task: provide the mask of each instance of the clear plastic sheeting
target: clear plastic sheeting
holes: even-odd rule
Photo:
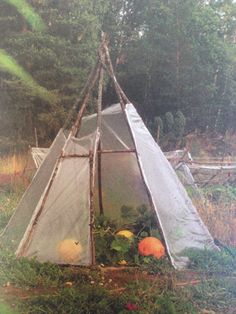
[[[59,264],[88,265],[91,263],[89,244],[90,243],[89,230],[90,212],[89,208],[90,204],[89,197],[89,162],[88,158],[70,158],[61,160],[60,168],[44,205],[43,209],[36,226],[29,226],[32,231],[30,244],[22,255],[30,258],[35,257],[39,261],[44,262],[48,261]],[[42,205],[40,202],[38,208]]]
[[[46,156],[49,150],[49,148],[42,148],[36,147],[32,147],[31,150],[31,154],[35,164],[36,168],[40,168],[39,167],[42,163]]]
[[[189,248],[216,248],[212,238],[197,212],[176,174],[159,147],[152,137],[138,114],[132,104],[128,104],[125,110],[127,118],[134,140],[142,173],[146,184],[150,192],[152,200],[165,240],[169,255],[174,266],[180,269],[185,267],[188,260],[185,254],[185,250]]]
[[[6,244],[13,249],[17,248],[28,225],[36,207],[47,184],[50,178],[54,168],[56,161],[59,157],[66,140],[64,134],[61,129],[51,146],[43,162],[37,171],[31,183],[24,194],[14,213],[2,235],[0,240]]]
[[[205,208],[205,199],[203,194],[196,183],[194,178],[188,166],[185,162],[181,162],[176,168],[175,166],[175,170],[181,182],[186,189],[193,202],[196,205],[197,209],[199,205],[200,206],[203,208]]]
[[[132,207],[134,211],[141,205],[145,204],[147,208],[150,208],[148,199],[146,189],[143,183],[135,153],[116,153],[102,154],[101,158],[102,168],[101,174],[102,178],[102,195],[104,211],[105,215],[122,223],[121,211],[121,207],[124,206]],[[99,213],[99,207],[96,203],[96,209]]]
[[[116,104],[102,111],[102,118],[101,137],[101,141],[102,149],[107,150],[116,150],[133,149],[134,145],[132,139],[126,120],[121,108],[120,104]],[[98,115],[94,114],[87,117],[83,118],[81,128],[79,132],[79,138],[86,136],[90,134],[96,130],[97,120],[97,116]]]
[[[90,166],[88,157],[71,157],[71,153],[81,154],[93,149],[95,134],[91,134],[85,138],[81,139],[70,138],[64,148],[64,157],[59,162],[58,169],[55,173],[56,175],[53,180],[50,188],[45,189],[44,194],[39,202],[21,243],[18,250],[19,256],[33,257],[42,262],[48,261],[59,264],[86,265],[91,265],[90,215]]]
[[[183,162],[181,162],[177,167],[176,165],[175,169],[180,179],[183,184],[184,185],[189,186],[187,185],[194,186],[198,187],[197,186],[195,183],[194,177],[193,177],[191,172],[187,164]]]
[[[93,148],[95,137],[95,133],[93,133],[78,139],[79,138],[71,137],[70,141],[68,141],[65,148],[64,147],[65,155],[78,155],[89,154],[89,153]]]

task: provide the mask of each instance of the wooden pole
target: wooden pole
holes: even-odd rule
[[[103,67],[101,67],[100,72],[99,84],[98,88],[98,92],[97,111],[97,128],[101,134],[102,122],[102,95],[103,87],[104,71]],[[98,193],[99,203],[100,215],[104,214],[103,200],[102,193],[102,159],[101,154],[98,154],[98,161],[97,165],[98,175]],[[102,144],[101,141],[101,137],[98,144],[98,150],[101,151]],[[104,60],[104,54],[102,50],[100,55],[101,61],[102,63]]]
[[[94,197],[95,179],[96,161],[98,146],[98,144],[100,140],[100,133],[98,129],[97,128],[93,150],[89,152],[90,175],[90,231],[91,251],[91,265],[95,265],[96,262],[95,257],[95,244],[93,231],[94,229]]]
[[[119,150],[106,150],[102,149],[97,151],[99,152],[97,153],[102,154],[107,154],[112,153],[110,154],[115,153],[132,153],[136,151],[135,149],[131,149]]]
[[[94,265],[95,265],[96,261],[95,260],[95,245],[93,232],[94,226],[94,182],[93,163],[93,153],[94,152],[90,151],[89,156],[90,174],[90,236],[91,254],[91,264]]]
[[[125,105],[124,100],[126,103],[130,103],[129,99],[128,98],[120,86],[116,78],[113,67],[110,56],[108,48],[105,41],[104,46],[104,47],[106,59],[108,66],[107,71],[113,81],[115,88],[117,94],[120,100],[121,106],[123,110],[125,107]]]
[[[87,93],[84,98],[81,108],[77,116],[77,118],[72,128],[72,136],[76,136],[79,130],[81,123],[82,118],[84,114],[86,108],[90,95],[91,92],[98,78],[99,73],[100,71],[101,65],[99,64],[96,70],[96,72],[90,85],[88,89]]]
[[[37,129],[35,126],[34,130],[35,136],[35,144],[37,148],[38,146],[38,140]]]
[[[101,156],[102,157],[100,153],[98,153],[98,184],[98,195],[99,203],[100,215],[104,215],[103,199],[102,190],[102,160]],[[98,149],[101,150],[101,142],[99,142],[99,144]]]
[[[91,71],[88,79],[79,96],[76,100],[75,103],[69,113],[65,122],[63,126],[63,129],[65,129],[69,127],[70,122],[72,119],[74,114],[78,111],[78,107],[79,107],[84,98],[88,93],[91,85],[97,72],[97,70],[99,63],[99,58],[98,58],[95,64],[95,65]]]

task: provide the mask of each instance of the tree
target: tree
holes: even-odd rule
[[[9,73],[1,72],[1,89],[0,110],[4,111],[4,126],[0,136],[8,136],[19,144],[25,142],[33,143],[34,128],[37,127],[40,144],[45,144],[54,137],[59,127],[63,124],[66,114],[70,110],[94,63],[100,39],[100,32],[103,10],[105,10],[104,1],[69,0],[68,2],[48,0],[43,1],[33,0],[28,2],[33,6],[47,26],[47,31],[32,29],[32,27],[18,9],[6,2],[0,3],[0,25],[4,26],[2,30],[2,36],[0,47],[13,57],[24,70],[28,72],[36,82],[56,95],[60,101],[48,102],[26,89],[15,75],[9,75]]]

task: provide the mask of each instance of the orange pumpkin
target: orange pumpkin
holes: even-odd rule
[[[165,249],[163,245],[160,240],[154,237],[147,237],[145,238],[139,242],[138,246],[138,250],[140,254],[140,255],[145,256],[150,256],[150,255],[154,256],[158,259],[165,255]]]

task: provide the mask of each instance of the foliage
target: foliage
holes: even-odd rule
[[[166,112],[165,115],[165,127],[166,133],[172,132],[173,131],[174,123],[174,117],[172,113],[170,112]]]
[[[210,273],[218,273],[230,275],[235,274],[236,264],[236,250],[228,248],[225,249],[221,247],[221,251],[207,250],[201,250],[193,249],[186,251],[190,261],[189,267],[192,269],[203,271]]]
[[[236,5],[234,1],[156,0],[139,1],[85,0],[74,1],[32,0],[27,2],[22,0],[5,0],[0,3],[0,24],[2,36],[0,47],[2,52],[1,65],[4,58],[11,56],[18,73],[27,75],[28,88],[14,71],[7,72],[1,67],[0,101],[1,147],[8,150],[34,143],[34,128],[37,127],[40,144],[44,145],[50,142],[63,122],[83,85],[94,62],[99,41],[101,29],[109,33],[112,57],[118,77],[128,96],[135,103],[144,119],[151,122],[153,130],[156,126],[153,117],[169,116],[168,125],[163,127],[169,132],[174,130],[175,140],[181,138],[184,132],[197,129],[224,132],[228,129],[235,129],[235,48],[234,44]],[[105,104],[117,101],[110,82],[105,91]],[[90,110],[94,110],[94,103],[89,103]],[[52,101],[44,100],[47,95]],[[171,116],[175,115],[174,124]]]
[[[147,209],[146,205],[141,205],[135,210],[131,207],[124,205],[120,208],[123,225],[121,225],[114,221],[102,215],[96,217],[95,222],[95,229],[94,233],[96,250],[96,259],[98,263],[107,264],[116,264],[122,261],[124,261],[130,264],[141,264],[143,259],[138,253],[138,243],[140,239],[150,235],[160,237],[159,233],[157,229],[157,225],[155,213]],[[134,233],[134,239],[131,240],[116,234],[118,231],[127,228]],[[132,223],[127,226],[128,219],[132,219]]]
[[[95,3],[83,1],[78,2],[73,0],[67,1],[65,6],[62,1],[35,1],[29,3],[43,20],[48,29],[44,32],[32,31],[28,23],[28,14],[26,21],[23,12],[18,8],[19,1],[11,1],[18,4],[15,8],[6,1],[0,3],[0,23],[3,37],[0,47],[8,54],[3,57],[12,63],[9,74],[1,70],[1,97],[0,101],[1,119],[1,138],[6,138],[10,143],[14,138],[14,146],[24,146],[27,142],[34,143],[34,128],[37,128],[39,142],[46,144],[51,141],[65,120],[66,113],[70,110],[83,85],[94,62],[99,41],[99,32],[101,24],[100,17],[95,15],[107,9],[102,0]],[[4,141],[1,149],[9,150],[13,148]],[[25,86],[19,79],[19,74],[21,79],[24,78]],[[5,60],[1,59],[1,64]],[[30,85],[30,89],[25,87]]]
[[[22,67],[2,49],[0,49],[0,68],[4,71],[6,71],[14,76],[18,77],[21,81],[26,86],[31,90],[31,94],[37,96],[41,97],[44,101],[49,102],[55,102],[58,100],[56,96],[51,93],[50,93],[44,88],[38,85],[28,73],[26,73]]]
[[[225,185],[220,185],[214,184],[216,185],[212,185],[206,186],[203,190],[203,191],[207,198],[214,202],[214,203],[218,203],[221,201],[228,203],[234,201],[236,201],[236,188],[232,185],[229,184]]]
[[[5,1],[11,5],[13,5],[19,12],[27,21],[31,26],[33,30],[40,31],[44,31],[46,28],[41,18],[25,0],[3,0]]]
[[[184,134],[186,123],[186,119],[182,112],[179,110],[178,110],[175,116],[174,123],[174,132],[176,137],[178,138],[182,138]]]
[[[88,280],[88,275],[82,273],[78,274],[72,272],[66,268],[62,268],[57,265],[48,263],[39,263],[33,259],[29,260],[25,258],[16,258],[12,253],[8,251],[4,248],[1,248],[0,261],[0,282],[2,286],[8,282],[14,285],[21,287],[37,287],[43,285],[44,287],[63,286],[66,281],[72,281],[77,280],[81,282],[84,282]]]
[[[158,283],[158,279],[151,284],[145,281],[141,281],[134,283],[130,283],[129,288],[129,294],[123,297],[138,305],[140,310],[139,312],[140,314],[149,313],[153,313],[157,314],[162,313],[170,314],[179,313],[193,314],[197,313],[193,304],[190,299],[191,297],[187,291],[183,289],[170,289],[170,287],[161,287]]]
[[[10,191],[5,193],[0,193],[0,232],[3,230],[10,218],[16,206],[19,201],[19,196],[20,198],[21,193],[13,193]]]
[[[114,253],[111,249],[111,245],[112,243],[115,239],[115,232],[117,229],[117,223],[111,220],[103,215],[97,215],[95,221],[95,229],[94,233],[96,252],[96,259],[97,263],[107,264],[112,263],[112,262],[114,258]]]
[[[236,295],[235,282],[234,278],[225,278],[212,278],[212,280],[207,281],[203,278],[201,283],[194,287],[190,288],[190,293],[191,297],[194,301],[195,307],[199,309],[211,309],[212,312],[221,313],[227,313],[231,311],[231,308],[235,308],[236,302]]]
[[[43,313],[52,314],[56,312],[63,314],[87,314],[91,313],[98,314],[107,314],[118,313],[122,310],[123,306],[122,302],[120,298],[116,296],[112,296],[108,291],[100,287],[94,288],[85,284],[79,291],[76,289],[63,289],[58,291],[56,295],[40,296],[35,297],[28,301],[24,308],[29,310],[31,314],[38,314]]]

